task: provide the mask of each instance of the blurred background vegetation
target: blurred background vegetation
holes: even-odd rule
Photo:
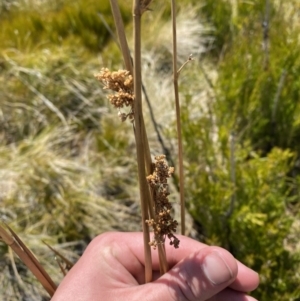
[[[262,285],[252,294],[261,301],[300,300],[299,190],[300,178],[300,108],[299,104],[300,78],[299,33],[299,0],[219,0],[178,0],[178,34],[179,60],[182,64],[192,52],[196,60],[183,69],[180,80],[186,180],[187,208],[191,218],[189,234],[207,243],[223,246],[229,250],[240,260],[260,273]],[[103,66],[113,69],[122,68],[122,60],[111,32],[114,28],[108,0],[62,0],[50,1],[0,0],[0,219],[10,225],[39,258],[55,281],[59,282],[62,277],[52,254],[42,242],[43,240],[75,262],[89,241],[98,234],[109,230],[128,231],[140,230],[139,205],[134,151],[135,147],[130,124],[121,123],[115,111],[111,109],[99,84],[93,77]],[[143,60],[144,83],[151,102],[150,108],[154,115],[151,120],[149,106],[145,105],[145,116],[153,156],[168,151],[169,159],[176,163],[176,138],[171,69],[171,29],[169,4],[154,1],[150,12],[145,17]],[[47,300],[42,288],[6,246],[0,242],[0,300]],[[131,40],[131,0],[120,1],[122,14]],[[178,190],[174,181],[172,197],[174,204],[178,204]],[[163,145],[158,140],[157,132],[162,136]]]

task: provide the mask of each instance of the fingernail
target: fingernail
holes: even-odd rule
[[[218,285],[228,281],[232,279],[233,278],[233,274],[229,267],[222,257],[216,252],[212,252],[205,257],[202,268],[206,276],[213,284]]]

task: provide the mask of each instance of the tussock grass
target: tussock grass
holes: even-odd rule
[[[4,72],[0,74],[1,93],[1,115],[0,120],[2,131],[1,136],[3,143],[11,143],[19,140],[28,135],[34,135],[44,128],[56,124],[62,124],[66,126],[70,124],[75,125],[80,129],[87,131],[91,129],[99,128],[99,121],[103,112],[107,111],[103,102],[103,93],[93,80],[90,78],[91,70],[98,67],[99,61],[96,59],[92,59],[85,53],[83,48],[78,48],[76,54],[72,48],[66,48],[52,47],[37,50],[28,56],[22,52],[9,50],[3,52],[2,63]],[[83,62],[88,59],[88,63]]]
[[[213,29],[206,20],[199,15],[199,7],[190,5],[184,6],[179,3],[176,20],[177,26],[177,56],[179,65],[182,65],[192,53],[194,57],[198,57],[207,51],[207,45],[213,40],[212,35]],[[171,35],[172,37],[172,23],[171,19],[165,19],[161,17],[165,12],[167,8],[166,5],[161,4],[154,7],[159,13],[145,15],[145,24],[151,24],[151,26],[144,26],[144,32],[143,37],[145,37],[144,48],[148,53],[150,53],[153,60],[164,60],[164,63],[168,63],[170,64],[173,52]]]
[[[93,237],[102,232],[111,230],[136,231],[140,229],[137,203],[136,178],[131,176],[135,171],[134,159],[131,155],[133,146],[129,133],[131,129],[116,131],[121,125],[109,111],[101,89],[92,76],[99,65],[99,60],[90,56],[84,49],[59,48],[54,46],[50,48],[39,48],[29,55],[19,51],[6,50],[2,55],[3,71],[0,76],[1,88],[1,134],[0,185],[1,189],[0,204],[0,219],[10,225],[37,256],[42,264],[57,283],[61,280],[61,274],[52,254],[42,243],[42,239],[74,261]],[[26,296],[32,300],[41,300],[44,291],[19,260],[8,254],[8,248],[0,242],[1,258],[4,258],[1,265],[1,297],[5,300],[18,300]],[[19,276],[13,272],[14,260]]]
[[[74,145],[71,144],[76,136],[74,129],[55,128],[44,131],[34,138],[28,138],[18,145],[2,147],[0,151],[1,155],[0,169],[1,175],[1,207],[0,211],[1,219],[8,223],[22,238],[39,258],[54,279],[59,279],[60,270],[54,268],[56,264],[50,251],[45,252],[45,246],[41,245],[42,240],[61,250],[70,243],[77,249],[77,253],[83,249],[86,243],[99,233],[111,230],[138,230],[140,226],[136,219],[137,209],[131,196],[118,185],[125,182],[129,185],[135,185],[135,181],[129,180],[128,173],[130,168],[122,167],[119,159],[115,168],[104,158],[105,152],[97,152],[96,140],[91,138],[85,138],[74,155]],[[19,287],[19,283],[8,283],[11,275],[4,264],[1,275],[7,279],[3,282],[12,286],[16,285],[16,290],[24,289],[26,293],[35,293],[30,286]],[[28,272],[20,272],[24,282],[36,283]],[[6,257],[7,248],[2,245],[0,255]],[[9,296],[10,289],[3,291],[4,296]],[[70,259],[75,259],[75,253],[69,253]],[[22,271],[22,265],[17,261],[18,269]],[[5,264],[10,265],[9,257]],[[111,147],[108,151],[113,155]],[[77,136],[78,142],[82,139]],[[113,196],[113,200],[109,200]]]

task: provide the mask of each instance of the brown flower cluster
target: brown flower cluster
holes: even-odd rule
[[[155,156],[154,170],[152,174],[147,177],[147,180],[153,192],[155,211],[155,219],[147,220],[147,224],[153,228],[154,232],[154,239],[149,244],[155,248],[156,248],[158,244],[163,244],[167,236],[170,240],[170,245],[174,245],[175,249],[179,247],[179,241],[177,237],[175,237],[173,233],[175,232],[178,225],[177,221],[173,219],[171,215],[172,205],[168,200],[169,192],[167,180],[171,176],[174,171],[174,167],[169,167],[165,159],[164,155]]]
[[[119,111],[119,114],[118,114],[122,121],[126,121],[127,117],[132,120],[134,115],[133,111],[134,99],[133,84],[133,80],[132,75],[130,75],[129,71],[125,70],[121,70],[113,72],[106,68],[102,68],[99,74],[94,75],[99,81],[103,83],[105,89],[111,90],[115,92],[114,94],[109,94],[108,98],[111,104],[115,106]],[[120,110],[123,106],[131,108],[130,109],[129,113],[122,113]]]

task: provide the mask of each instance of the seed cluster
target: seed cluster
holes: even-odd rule
[[[167,180],[172,175],[174,171],[174,167],[169,167],[165,159],[165,155],[160,155],[155,157],[154,170],[152,174],[147,177],[147,180],[153,192],[154,205],[155,213],[155,219],[147,220],[146,219],[146,223],[153,228],[154,232],[154,238],[149,244],[155,249],[158,244],[164,244],[166,236],[170,239],[170,244],[177,248],[179,247],[179,241],[177,237],[175,237],[173,233],[175,232],[178,225],[177,221],[173,219],[171,215],[172,205],[168,200],[169,192]]]
[[[107,96],[111,104],[117,108],[119,112],[118,115],[123,122],[128,118],[133,121],[133,116],[134,114],[133,109],[134,101],[133,82],[133,78],[127,70],[120,70],[112,72],[106,68],[102,68],[100,72],[94,76],[100,81],[104,84],[104,89],[111,90],[115,92],[114,94],[110,94]],[[120,112],[124,106],[130,108],[129,113]]]

